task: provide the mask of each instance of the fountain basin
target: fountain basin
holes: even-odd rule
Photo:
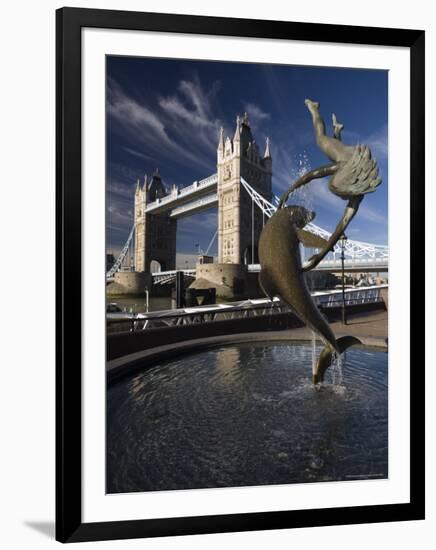
[[[332,372],[327,371],[325,384],[318,388],[311,385],[312,348],[309,343],[254,342],[223,345],[172,359],[162,359],[150,368],[141,367],[139,358],[134,370],[109,383],[107,398],[107,489],[109,493],[312,482],[386,478],[388,474],[387,352],[364,347],[352,348],[346,352],[342,384],[333,383]]]

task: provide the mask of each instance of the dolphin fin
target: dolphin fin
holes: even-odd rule
[[[297,229],[297,234],[298,238],[303,245],[309,248],[324,248],[328,245],[328,241],[310,232],[301,229]]]

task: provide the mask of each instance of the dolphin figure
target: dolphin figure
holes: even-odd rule
[[[316,384],[323,381],[325,372],[330,365],[334,354],[341,355],[349,346],[360,343],[357,338],[346,336],[337,340],[330,326],[321,314],[312,297],[307,286],[302,265],[299,243],[306,246],[318,248],[325,248],[327,241],[303,229],[305,225],[314,219],[315,213],[300,206],[281,206],[273,215],[264,226],[260,236],[258,247],[261,269],[259,277],[259,282],[265,294],[271,299],[275,296],[280,297],[308,327],[318,334],[326,346],[322,352],[313,373],[313,383]]]

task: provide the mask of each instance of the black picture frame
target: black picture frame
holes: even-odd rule
[[[56,12],[56,142],[57,213],[56,218],[57,244],[57,292],[56,334],[57,348],[56,413],[56,540],[68,542],[291,528],[299,527],[385,522],[424,519],[424,326],[424,285],[423,281],[424,235],[424,67],[425,31],[413,30],[286,22],[71,8],[61,8]],[[410,421],[410,503],[271,512],[88,523],[82,523],[82,493],[81,372],[81,249],[81,159],[81,56],[82,46],[81,31],[84,27],[263,38],[405,47],[410,49],[411,145],[410,155],[411,213],[411,319],[420,322],[411,322],[410,393],[411,416]]]

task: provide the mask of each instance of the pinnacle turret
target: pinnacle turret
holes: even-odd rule
[[[266,146],[264,155],[264,159],[271,159],[270,146],[270,141],[268,136],[266,139]]]
[[[239,116],[239,114],[236,118],[236,127],[234,136],[233,141],[238,141],[240,140],[241,128],[241,120]]]
[[[218,148],[222,150],[224,150],[224,129],[222,125],[220,128],[219,137]]]

